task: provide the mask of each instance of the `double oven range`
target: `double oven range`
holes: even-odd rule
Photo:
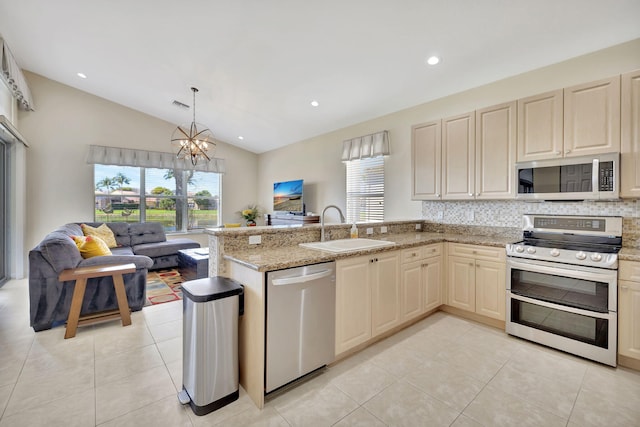
[[[618,254],[621,247],[622,217],[523,215],[523,241],[507,245],[507,304],[506,333],[616,367],[617,343],[617,282]]]

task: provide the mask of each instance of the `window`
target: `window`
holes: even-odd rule
[[[378,157],[353,160],[346,162],[347,166],[347,181],[346,185],[347,201],[347,221],[351,223],[354,222],[375,222],[384,220],[384,157],[380,156]]]
[[[186,170],[96,164],[94,166],[95,198],[95,222],[159,222],[163,224],[166,231],[181,231],[218,226],[220,221],[219,212],[221,188],[221,173]]]

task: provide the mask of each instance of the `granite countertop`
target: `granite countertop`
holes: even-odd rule
[[[341,259],[357,256],[408,248],[442,242],[450,242],[497,247],[503,247],[507,244],[518,240],[502,236],[468,235],[446,233],[418,232],[416,233],[390,234],[384,237],[376,236],[376,240],[383,240],[395,242],[395,246],[357,251],[339,254],[305,248],[298,246],[285,246],[278,248],[262,249],[258,247],[247,250],[240,250],[224,254],[225,259],[241,264],[257,271],[264,272]]]
[[[631,261],[635,261],[640,262],[640,249],[636,248],[623,247],[619,253],[618,255],[618,259],[620,260]]]

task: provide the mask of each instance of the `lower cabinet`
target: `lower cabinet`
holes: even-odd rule
[[[618,303],[618,353],[623,356],[629,357],[640,361],[640,263],[636,262],[622,260],[619,264]]]
[[[407,321],[435,308],[439,307],[442,303],[442,243],[402,250],[401,256],[402,260],[401,275],[401,321]]]
[[[499,248],[453,243],[448,243],[447,288],[448,292],[447,305],[499,320],[504,321],[506,312],[506,277],[505,252],[503,248]]]
[[[395,326],[400,323],[400,273],[399,251],[393,251],[366,256],[355,257],[337,261],[336,268],[336,333],[335,350],[336,354],[342,353]]]

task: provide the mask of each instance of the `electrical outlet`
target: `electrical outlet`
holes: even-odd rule
[[[422,229],[422,225],[420,224],[416,224],[415,226],[415,230],[420,230]]]
[[[381,233],[387,233],[387,227],[385,226],[381,226]]]
[[[472,210],[468,210],[466,214],[467,214],[467,220],[470,221],[474,221],[475,217],[475,212]]]
[[[261,235],[255,235],[253,236],[249,236],[249,244],[261,244]]]
[[[444,218],[444,212],[442,211],[438,211],[436,214],[436,219],[441,220],[445,219]]]
[[[368,235],[372,235],[374,231],[372,227],[368,227],[367,229],[366,227],[366,234]]]

